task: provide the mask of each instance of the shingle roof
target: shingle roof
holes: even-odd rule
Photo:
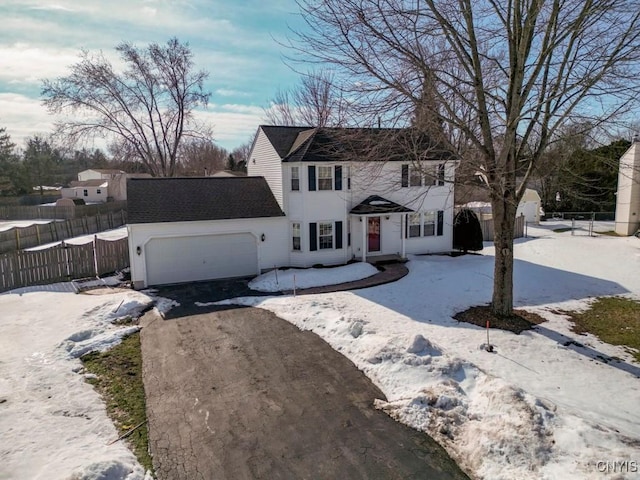
[[[311,127],[301,127],[279,126],[272,126],[262,125],[260,127],[263,131],[280,157],[283,158],[288,154],[297,138],[299,133],[314,129]]]
[[[410,129],[370,128],[323,128],[301,127],[260,126],[284,162],[365,161],[402,161],[407,162],[418,160],[451,160],[456,159],[454,154],[435,142],[426,135]]]
[[[377,195],[371,195],[359,204],[354,207],[350,212],[352,214],[359,214],[363,215],[370,214],[407,213],[415,212],[414,210],[391,201]]]
[[[129,179],[127,183],[128,213],[128,222],[132,224],[143,223],[214,220],[244,218],[278,217],[284,215],[265,180],[263,177],[187,177],[183,178],[165,178]]]

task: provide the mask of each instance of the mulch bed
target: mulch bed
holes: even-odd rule
[[[509,316],[498,316],[493,313],[490,306],[475,306],[456,314],[452,317],[458,321],[476,325],[485,328],[488,320],[489,322],[489,328],[494,328],[511,331],[518,334],[523,331],[531,329],[536,325],[547,321],[538,314],[521,310],[514,310],[514,314]]]

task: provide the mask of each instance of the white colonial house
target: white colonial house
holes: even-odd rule
[[[392,255],[403,259],[408,254],[425,254],[451,251],[453,236],[453,182],[457,160],[448,152],[431,145],[426,138],[410,138],[411,131],[396,129],[354,129],[260,126],[256,135],[248,162],[248,176],[244,178],[144,179],[129,180],[129,240],[132,280],[136,289],[151,285],[250,275],[281,266],[305,267],[343,264],[353,260],[368,261],[378,257]],[[416,155],[407,154],[407,143],[416,146]]]

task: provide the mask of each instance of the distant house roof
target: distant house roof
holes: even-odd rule
[[[366,128],[329,128],[270,126],[260,126],[283,162],[319,162],[352,160],[379,161],[452,160],[457,158],[454,154],[435,142],[425,134],[412,129]]]
[[[105,174],[122,174],[127,173],[123,171],[118,169],[102,169],[90,168],[83,171],[93,171]]]
[[[352,214],[358,214],[362,215],[371,214],[408,213],[414,212],[414,210],[391,201],[377,195],[371,195],[359,204],[352,208],[350,212]]]
[[[212,177],[241,177],[246,176],[246,173],[242,171],[223,170],[219,170],[211,174]]]
[[[91,180],[79,181],[71,181],[70,184],[71,187],[108,187],[108,180],[102,179],[89,179]]]
[[[127,180],[128,220],[130,224],[232,219],[247,218],[278,217],[284,215],[264,178],[260,177],[186,177],[182,178],[137,178]]]

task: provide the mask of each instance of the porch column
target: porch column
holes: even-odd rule
[[[361,214],[360,219],[362,223],[362,262],[366,262],[366,254],[367,242],[366,242],[368,230],[368,226],[366,221],[367,219],[368,218]]]
[[[401,256],[403,259],[406,258],[406,234],[407,214],[405,213],[401,215]]]

